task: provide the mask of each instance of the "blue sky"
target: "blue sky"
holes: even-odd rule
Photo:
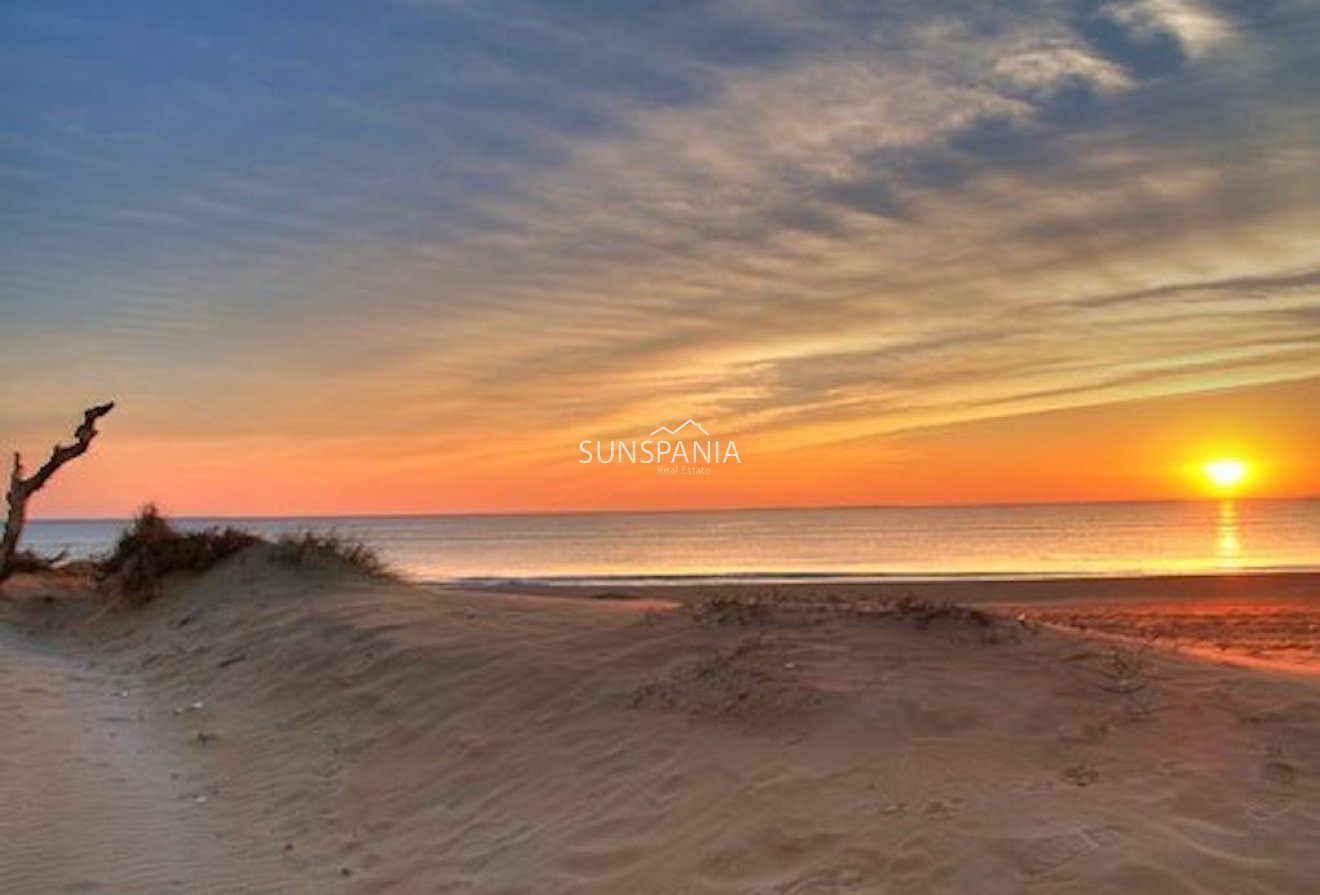
[[[417,437],[413,451],[467,457],[477,436],[518,428],[528,435],[510,454],[554,457],[583,430],[605,437],[687,416],[787,444],[831,444],[1020,413],[1320,376],[1320,10],[1314,2],[709,2],[14,2],[0,12],[0,228],[0,431],[35,444],[82,402],[111,393],[134,407],[131,436],[230,440],[278,429],[311,442]]]

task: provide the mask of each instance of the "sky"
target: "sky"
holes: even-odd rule
[[[21,449],[32,467],[92,402],[119,401],[90,454],[62,472],[33,504],[36,516],[120,516],[149,499],[178,514],[464,512],[1205,497],[1195,465],[1228,451],[1251,459],[1253,496],[1320,495],[1320,98],[1320,4],[1298,0],[1109,0],[1102,2],[491,0],[100,2],[8,0],[0,21],[0,446]],[[742,462],[699,477],[579,462],[581,440],[637,439],[690,418],[738,446]]]

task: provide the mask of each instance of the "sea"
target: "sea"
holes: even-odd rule
[[[587,583],[681,583],[741,580],[754,581],[1128,576],[1320,569],[1320,499],[1208,502],[1166,502],[790,509],[677,512],[172,519],[183,529],[233,524],[268,536],[307,531],[333,532],[375,547],[392,566],[418,581]],[[126,520],[30,520],[23,545],[43,553],[67,552],[69,558],[88,557],[110,549]]]

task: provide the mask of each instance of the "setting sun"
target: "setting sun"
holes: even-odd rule
[[[1248,471],[1248,466],[1245,461],[1235,458],[1219,458],[1206,463],[1203,467],[1204,473],[1214,486],[1222,490],[1229,490],[1237,488],[1246,478]]]

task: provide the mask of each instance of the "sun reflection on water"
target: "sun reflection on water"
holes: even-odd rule
[[[1239,534],[1239,527],[1236,507],[1233,501],[1222,501],[1219,506],[1216,539],[1216,550],[1219,567],[1223,569],[1239,569],[1242,565],[1242,544]]]

